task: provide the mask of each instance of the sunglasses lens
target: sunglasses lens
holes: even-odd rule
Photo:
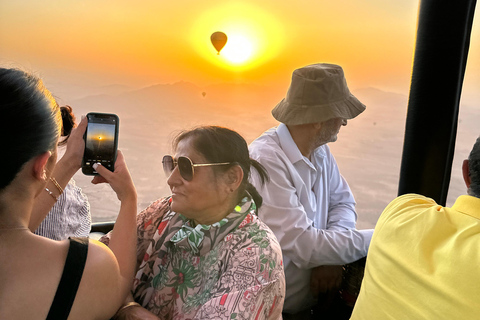
[[[187,181],[191,181],[193,177],[193,169],[191,161],[188,158],[184,157],[179,157],[177,161],[178,161],[178,167],[181,175],[183,179],[185,179]]]
[[[169,176],[172,172],[174,168],[174,161],[172,156],[168,155],[167,155],[165,156],[164,156],[162,161],[163,165],[163,169],[165,173],[166,176]]]

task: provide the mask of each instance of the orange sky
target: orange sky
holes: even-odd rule
[[[290,1],[275,0],[249,1],[207,0],[143,1],[109,0],[103,1],[23,0],[19,1],[1,1],[0,6],[0,62],[4,65],[20,66],[40,73],[48,83],[58,81],[81,85],[88,82],[92,85],[123,84],[136,87],[159,83],[170,83],[182,80],[203,86],[213,83],[238,81],[269,85],[286,90],[293,69],[314,62],[331,62],[343,65],[351,88],[372,86],[387,90],[408,94],[415,35],[418,0],[381,0],[359,1],[302,0]],[[228,34],[237,33],[247,39],[251,47],[251,59],[243,65],[232,65],[224,55],[217,56],[208,38],[213,31],[224,31]],[[479,87],[479,46],[477,41],[472,43],[467,74],[468,87]],[[479,38],[476,28],[471,39]]]
[[[132,88],[183,81],[190,82],[200,87],[225,82],[253,83],[272,87],[280,100],[286,92],[294,69],[311,63],[326,62],[343,65],[349,86],[355,95],[355,89],[372,87],[408,96],[414,47],[417,15],[419,0],[221,0],[114,0],[0,0],[0,66],[19,67],[36,73],[43,78],[47,86],[63,104],[72,99],[93,94],[95,88],[108,85],[125,85]],[[480,100],[480,29],[475,21],[462,98],[465,103],[478,107]],[[243,64],[233,64],[227,60],[228,47],[236,37],[246,40],[236,51],[249,49],[251,58]],[[225,31],[231,38],[219,56],[210,43],[210,34],[216,31]],[[142,171],[150,166],[143,166],[131,172],[139,178],[148,174]],[[98,203],[103,201],[93,192],[88,196]],[[464,191],[462,183],[458,181],[459,193]],[[465,146],[461,151],[462,156],[469,150]],[[454,170],[454,174],[461,178],[461,172]],[[480,15],[477,8],[477,22]],[[341,140],[334,146],[341,146]],[[265,118],[270,119],[267,111]]]

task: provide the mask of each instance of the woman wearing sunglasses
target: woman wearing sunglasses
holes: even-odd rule
[[[257,218],[256,213],[262,202],[262,198],[248,180],[252,166],[264,181],[268,175],[261,165],[250,158],[245,140],[238,133],[225,128],[208,126],[181,133],[174,141],[175,156],[164,156],[163,163],[172,195],[165,199],[159,199],[137,216],[137,224],[139,240],[137,255],[138,270],[134,282],[132,296],[116,315],[116,319],[281,319],[285,287],[281,249],[271,230]]]

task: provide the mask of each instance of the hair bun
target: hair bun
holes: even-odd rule
[[[71,106],[67,105],[63,106],[61,106],[62,126],[62,136],[69,136],[72,130],[76,125],[75,126],[75,121],[76,119]]]

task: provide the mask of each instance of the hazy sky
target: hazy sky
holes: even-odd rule
[[[169,83],[181,80],[190,81],[200,86],[225,81],[240,81],[278,85],[288,85],[289,75],[294,68],[317,62],[333,62],[344,66],[351,85],[361,87],[368,85],[403,90],[408,86],[414,42],[418,1],[410,0],[333,1],[327,0],[307,0],[285,1],[273,0],[237,1],[219,0],[131,1],[120,0],[110,1],[20,0],[16,1],[0,1],[0,55],[2,63],[18,65],[37,71],[47,77],[75,77],[77,82],[88,81],[102,85],[116,83],[136,86],[154,83]],[[217,56],[209,38],[213,31],[224,31],[230,36],[244,37],[245,45],[241,48],[250,52],[250,59],[239,66],[229,62],[224,55]]]
[[[0,62],[5,65],[17,65],[39,72],[47,82],[61,81],[69,83],[98,85],[121,84],[138,87],[155,83],[170,83],[182,80],[192,82],[200,86],[221,82],[250,82],[287,88],[292,69],[315,62],[329,62],[341,64],[345,69],[350,86],[354,88],[372,86],[396,92],[408,93],[414,45],[418,4],[418,0],[335,0],[254,0],[231,1],[225,0],[177,0],[173,1],[79,0],[74,1],[56,0],[0,1]],[[223,31],[229,35],[229,42],[223,50],[231,49],[247,61],[236,65],[223,54],[217,56],[209,38],[214,31]],[[467,75],[467,87],[477,87],[480,80],[478,28],[475,28]]]
[[[108,85],[125,85],[133,88],[183,81],[190,82],[200,87],[226,82],[259,84],[272,87],[281,99],[287,89],[294,69],[311,63],[324,62],[337,63],[344,67],[349,86],[355,94],[355,89],[370,87],[407,95],[409,91],[419,0],[243,0],[239,1],[221,0],[136,0],[1,0],[0,5],[0,65],[20,67],[40,75],[50,90],[65,103],[72,99],[95,93],[93,89]],[[480,29],[475,21],[462,98],[464,103],[478,108],[480,101]],[[230,39],[218,56],[209,39],[214,31],[224,31]],[[461,123],[459,134],[465,128]],[[479,133],[468,133],[474,137]]]

